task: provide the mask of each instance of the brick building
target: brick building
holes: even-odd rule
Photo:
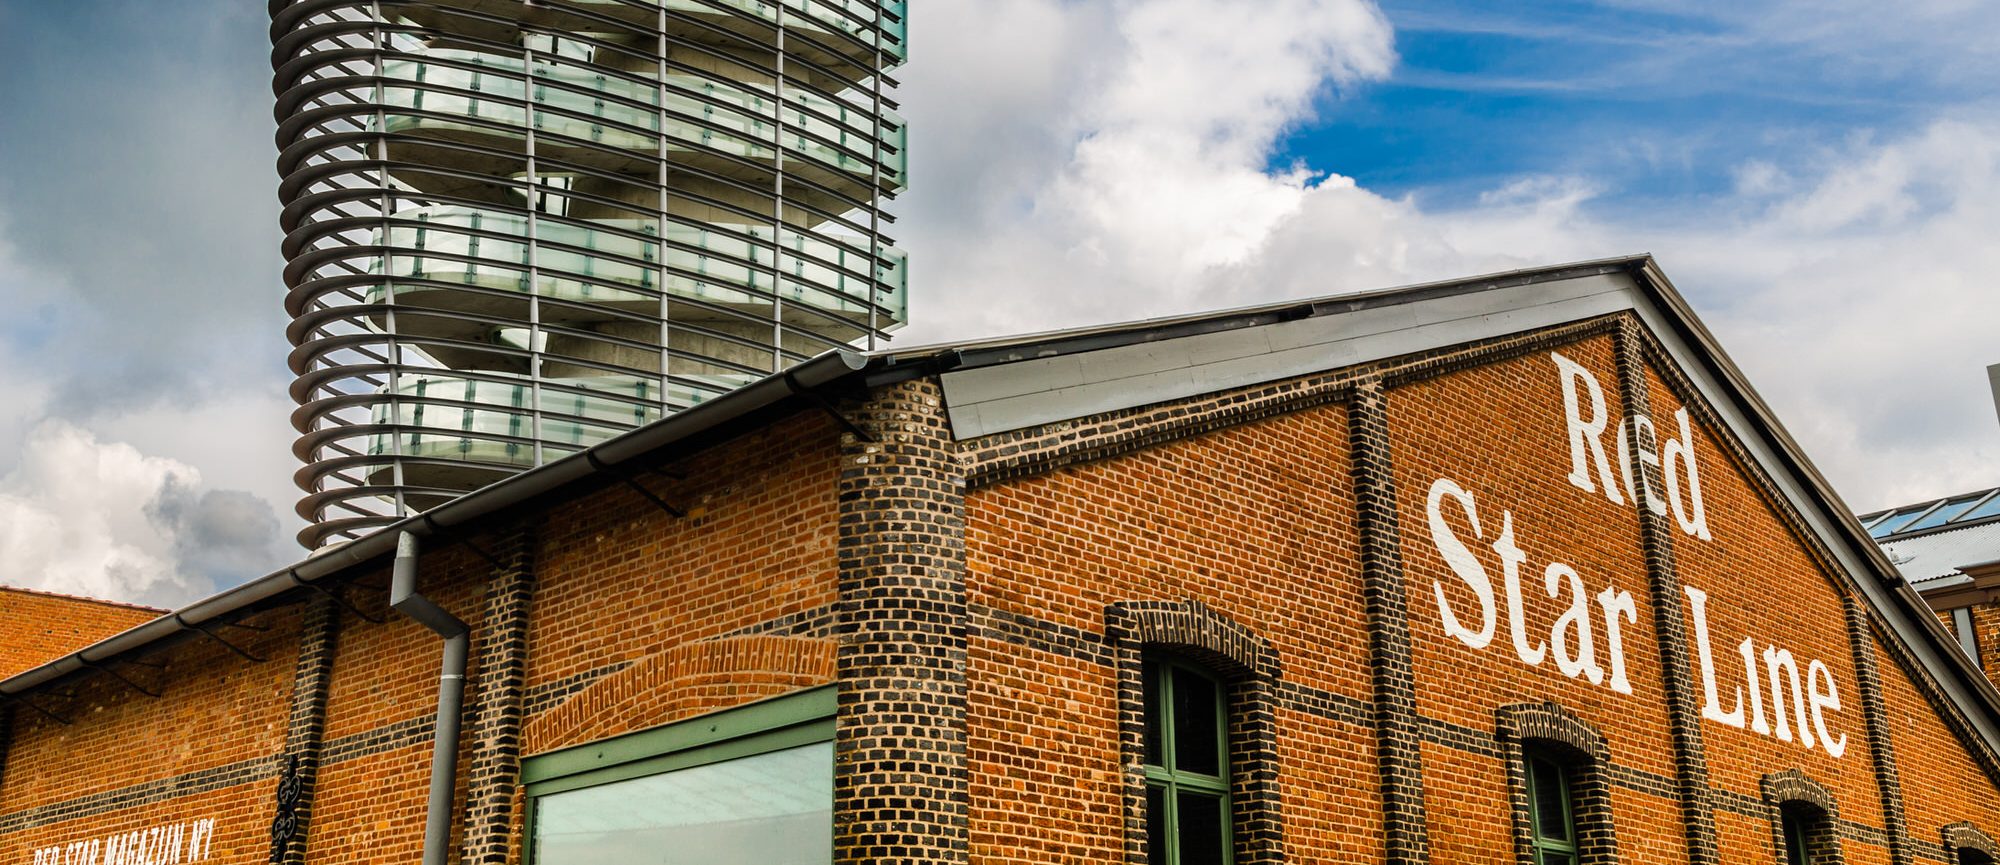
[[[1991,862],[2000,821],[2000,700],[1807,462],[1652,263],[1643,256],[1058,334],[892,352],[830,354],[1,681],[10,719],[0,766],[0,855],[19,862],[763,862]]]
[[[168,611],[156,608],[16,587],[0,586],[0,676],[12,676],[48,660],[77,650],[157,617]]]

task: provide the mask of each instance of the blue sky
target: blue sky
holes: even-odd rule
[[[2000,483],[2000,434],[1982,368],[1998,361],[2000,177],[1999,11],[1964,0],[1861,0],[1517,2],[1502,4],[1416,0],[912,0],[911,53],[899,94],[912,128],[913,187],[890,207],[913,264],[913,318],[903,343],[1028,331],[1375,287],[1651,250],[1838,490],[1863,510]],[[0,0],[0,258],[0,581],[172,604],[295,559],[291,452],[265,4],[256,0]]]
[[[1272,155],[1272,164],[1330,165],[1385,195],[1413,194],[1443,205],[1461,204],[1522,174],[1578,174],[1592,177],[1620,200],[1691,206],[1733,190],[1737,167],[1750,160],[1784,162],[1864,136],[1924,122],[1954,107],[1991,96],[1915,59],[1842,53],[1814,43],[1786,44],[1757,39],[1742,20],[1704,12],[1701,3],[1663,10],[1580,2],[1459,3],[1395,0],[1379,7],[1395,30],[1399,63],[1394,75],[1363,87],[1328,91],[1316,99],[1317,119],[1289,132]]]

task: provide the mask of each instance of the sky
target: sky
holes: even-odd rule
[[[2000,362],[2000,297],[1987,276],[2000,270],[2000,53],[1989,50],[2000,8],[1967,0],[1860,2],[1268,0],[911,0],[911,62],[899,71],[901,112],[911,123],[912,188],[888,205],[912,262],[912,322],[896,339],[916,343],[1132,319],[1650,251],[1839,493],[1861,512],[2000,484],[2000,432],[1983,367]],[[0,0],[0,583],[164,605],[179,605],[296,560],[293,472],[266,10],[256,0]]]

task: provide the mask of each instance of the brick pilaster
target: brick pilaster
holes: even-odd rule
[[[1891,740],[1891,729],[1868,621],[1859,601],[1851,594],[1843,594],[1842,601],[1848,638],[1862,697],[1863,713],[1874,774],[1882,806],[1885,832],[1888,836],[1890,857],[1894,865],[1909,865],[1914,861],[1898,771]]]
[[[338,608],[330,596],[315,596],[304,607],[287,726],[283,771],[276,792],[276,810],[271,827],[271,847],[268,861],[282,865],[299,865],[304,862],[317,777],[323,754],[327,703],[338,630]]]
[[[920,379],[879,388],[848,418],[876,440],[843,435],[838,490],[839,645],[834,824],[836,861],[846,863],[935,863],[968,861],[968,775],[966,728],[965,476],[955,454],[938,386]]]
[[[1693,668],[1682,603],[1683,589],[1676,570],[1673,543],[1676,527],[1668,523],[1670,517],[1654,513],[1643,500],[1631,502],[1639,520],[1649,588],[1654,604],[1657,640],[1674,750],[1675,780],[1690,865],[1712,865],[1720,860],[1696,687],[1691,678]],[[1641,356],[1637,321],[1627,316],[1613,334],[1618,371],[1618,385],[1627,425],[1635,414],[1651,417],[1645,368]],[[1666,489],[1660,467],[1640,460],[1638,454],[1657,450],[1657,442],[1643,439],[1632,446],[1630,472],[1652,490]]]
[[[1349,411],[1351,453],[1361,547],[1362,573],[1370,647],[1373,708],[1385,834],[1385,862],[1396,865],[1429,861],[1420,739],[1421,722],[1417,715],[1406,588],[1401,557],[1396,495],[1391,467],[1389,425],[1381,380],[1362,381]]]
[[[534,588],[533,537],[525,528],[502,534],[486,552],[494,559],[475,639],[470,725],[470,754],[464,773],[467,788],[462,861],[468,865],[500,865],[519,858],[514,830],[519,816],[521,751],[530,605]]]

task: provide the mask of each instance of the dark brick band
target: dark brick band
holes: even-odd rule
[[[850,418],[874,440],[843,434],[838,490],[838,575],[840,603],[834,818],[836,861],[846,863],[961,863],[968,860],[969,773],[967,755],[965,479],[954,450],[937,386],[926,379],[879,388]]]
[[[277,790],[277,812],[273,817],[271,862],[283,865],[300,865],[304,862],[318,772],[322,762],[329,688],[339,626],[339,609],[332,597],[317,596],[304,606],[288,721],[284,759],[285,770]]]
[[[1862,698],[1864,722],[1874,774],[1882,807],[1892,862],[1896,865],[1909,865],[1913,860],[1897,765],[1891,738],[1891,725],[1865,613],[1855,595],[1850,592],[1842,595],[1845,627]]]
[[[1428,850],[1420,740],[1421,728],[1417,714],[1405,583],[1401,557],[1395,486],[1391,467],[1389,422],[1380,380],[1364,382],[1357,390],[1349,411],[1350,443],[1361,547],[1362,574],[1368,628],[1380,790],[1384,814],[1385,860],[1390,865],[1427,862]]]
[[[1689,679],[1692,666],[1687,629],[1680,601],[1683,592],[1674,561],[1673,530],[1664,515],[1654,514],[1643,500],[1630,503],[1639,519],[1650,593],[1655,602],[1656,634],[1673,743],[1677,784],[1690,865],[1712,865],[1719,861],[1719,849],[1710,797],[1710,782],[1694,683]],[[1628,316],[1619,319],[1619,327],[1612,333],[1620,396],[1625,412],[1624,424],[1637,415],[1651,416],[1645,368],[1638,343],[1642,336],[1637,320]],[[1639,459],[1639,455],[1658,446],[1653,441],[1639,441],[1631,450],[1630,472],[1651,489],[1666,489],[1659,467]]]
[[[462,861],[468,865],[506,865],[515,849],[513,833],[520,776],[530,605],[535,585],[532,536],[525,529],[505,533],[489,550],[494,565],[475,638],[476,663],[470,724],[471,750],[465,771],[466,801]]]

